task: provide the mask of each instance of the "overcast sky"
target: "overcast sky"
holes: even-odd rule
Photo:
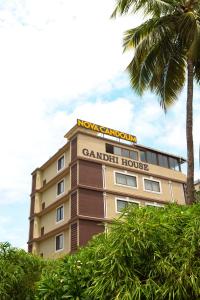
[[[0,99],[1,103],[0,116],[1,151],[0,160],[1,169],[0,178],[0,241],[9,241],[12,245],[25,248],[28,237],[29,195],[31,188],[31,172],[43,163],[65,143],[64,134],[76,123],[76,119],[80,118],[131,133],[137,136],[139,143],[186,157],[185,126],[185,90],[180,97],[179,102],[165,115],[161,109],[155,96],[149,93],[140,98],[129,88],[128,76],[124,71],[132,54],[124,55],[122,51],[122,36],[124,30],[133,27],[141,22],[141,18],[135,16],[113,20],[109,18],[114,7],[115,0],[78,0],[74,1],[62,0],[0,0]],[[199,178],[198,159],[199,134],[200,122],[200,89],[195,86],[194,101],[194,125],[195,159],[196,166],[195,177]]]

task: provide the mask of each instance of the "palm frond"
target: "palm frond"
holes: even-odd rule
[[[160,18],[154,17],[135,28],[128,30],[125,32],[123,41],[124,51],[129,50],[136,47],[144,38],[151,35],[160,38],[164,37],[170,32],[176,28],[176,19],[178,19],[174,16],[168,15]]]
[[[143,40],[137,47],[133,58],[127,69],[129,73],[132,87],[135,90],[140,94],[150,87],[150,83],[154,74],[156,74],[161,66],[163,69],[166,62],[165,54],[164,56],[166,46],[168,42],[168,36],[164,39],[159,39],[158,36],[152,37],[149,36]],[[159,58],[159,64],[157,62]]]
[[[118,15],[123,15],[129,13],[135,13],[141,10],[143,11],[144,15],[148,15],[150,14],[154,16],[159,16],[163,14],[166,14],[170,12],[174,11],[177,5],[177,1],[175,0],[134,0],[118,0],[115,8],[111,16],[113,18],[114,18]]]
[[[199,59],[195,61],[194,70],[194,77],[197,83],[200,84],[200,57]]]
[[[196,22],[195,23],[194,36],[193,41],[190,46],[189,50],[188,51],[188,56],[192,59],[194,63],[199,59],[200,51],[200,24]]]
[[[129,12],[130,8],[132,7],[135,2],[134,0],[118,0],[115,8],[111,16],[111,18],[115,18],[118,15],[123,15]]]
[[[129,73],[130,77],[131,86],[138,94],[142,95],[145,90],[149,89],[154,92],[158,95],[161,107],[166,111],[168,107],[174,103],[177,99],[178,95],[183,87],[185,80],[185,73],[186,63],[185,56],[180,50],[178,46],[178,41],[174,41],[173,45],[171,41],[172,37],[167,36],[166,34],[165,38],[156,39],[154,36],[151,40],[149,36],[142,41],[137,47],[133,58],[127,69]]]
[[[178,96],[184,85],[185,81],[186,68],[186,64],[185,57],[177,53],[174,55],[175,54],[170,55],[167,63],[165,66],[161,77],[159,89],[160,99],[160,103],[161,107],[165,110],[173,104],[178,98]]]
[[[180,36],[180,38],[186,46],[188,48],[190,47],[194,39],[196,30],[196,17],[194,13],[192,12],[188,12],[183,14],[182,14],[179,16],[178,21],[177,23],[179,28],[178,29]]]

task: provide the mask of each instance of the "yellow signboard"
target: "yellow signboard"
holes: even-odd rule
[[[135,143],[137,143],[137,137],[130,134],[125,133],[117,130],[112,129],[99,125],[78,119],[77,120],[77,124],[80,128],[81,127],[94,131],[104,134],[116,137],[117,138],[122,139]]]

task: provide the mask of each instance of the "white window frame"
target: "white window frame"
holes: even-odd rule
[[[162,208],[166,207],[164,205],[157,202],[145,202],[145,206],[149,206],[160,207],[164,207]]]
[[[137,200],[127,197],[124,198],[120,197],[115,197],[115,212],[119,214],[122,212],[120,211],[118,211],[117,208],[117,200],[128,202],[130,203],[131,202],[137,204],[138,204],[139,208],[141,206],[141,202]]]
[[[56,208],[56,224],[57,224],[64,221],[64,205],[65,204],[61,205],[60,206]],[[63,218],[61,220],[57,221],[57,210],[62,207],[63,207]]]
[[[58,252],[60,252],[64,250],[64,232],[62,232],[58,234],[55,236],[55,250],[56,254]],[[56,247],[56,237],[60,236],[61,234],[63,237],[63,248],[61,248],[57,250]]]
[[[57,198],[64,194],[65,192],[65,180],[63,177],[63,179],[59,181],[56,185],[56,198]],[[63,181],[64,185],[63,183],[63,192],[59,194],[58,193],[58,184]]]
[[[132,173],[125,171],[124,172],[115,170],[114,173],[114,185],[115,185],[127,188],[127,187],[133,189],[138,189],[138,176]],[[119,174],[131,176],[136,178],[136,187],[132,187],[134,186],[120,184],[116,182],[116,173],[120,173]]]
[[[153,178],[154,177],[143,177],[143,190],[146,192],[148,192],[156,194],[162,194],[162,188],[161,181]],[[158,182],[160,187],[160,192],[159,192],[148,190],[145,189],[145,179],[151,181]]]
[[[65,154],[62,154],[57,160],[57,173],[61,172],[65,167]],[[63,156],[64,158],[64,163],[63,167],[59,170],[58,169],[58,162]]]

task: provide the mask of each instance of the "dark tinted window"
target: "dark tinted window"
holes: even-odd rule
[[[44,227],[41,227],[41,236],[45,235],[44,234]]]
[[[62,180],[62,181],[58,183],[57,188],[57,195],[59,195],[63,193],[64,191],[64,180]]]
[[[170,169],[171,169],[179,171],[180,169],[179,163],[177,159],[170,157],[169,159],[169,163]]]
[[[156,153],[148,151],[147,152],[147,162],[153,164],[157,164],[157,158]]]
[[[125,157],[130,158],[134,160],[138,160],[138,154],[137,152],[133,150],[129,150],[124,148],[119,147],[108,144],[106,144],[106,152],[109,153],[114,154],[116,155]]]
[[[64,169],[64,156],[63,156],[60,158],[59,159],[57,163],[57,169],[58,171],[62,169],[63,167]]]
[[[122,149],[122,156],[127,157],[131,156],[130,155],[129,152],[130,151],[126,149]]]
[[[113,155],[114,152],[113,147],[114,149],[113,145],[107,144],[106,145],[106,152],[108,153],[112,153]]]
[[[62,206],[58,208],[57,207],[56,214],[56,222],[60,222],[59,221],[63,220],[64,216],[63,212],[64,212],[63,206]]]
[[[130,158],[134,160],[138,160],[138,153],[135,151],[130,151]]]
[[[140,153],[140,160],[146,162],[146,152],[142,151]]]
[[[64,249],[63,248],[64,245],[63,244],[64,239],[63,234],[56,236],[56,250]]]
[[[168,157],[164,155],[158,154],[158,161],[160,166],[167,167],[168,168],[169,167],[168,164]]]

